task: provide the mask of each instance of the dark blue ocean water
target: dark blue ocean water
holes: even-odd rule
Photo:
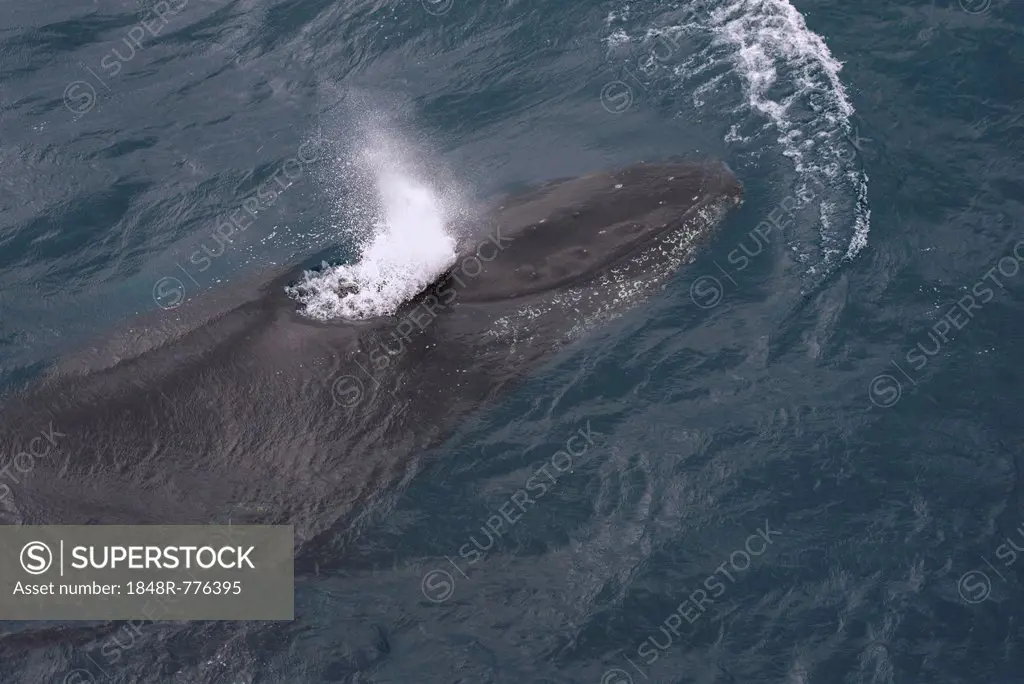
[[[1021,315],[1024,310],[1024,136],[1024,7],[1011,0],[897,4],[752,0],[565,2],[174,0],[0,3],[0,369],[5,389],[18,388],[144,315],[147,326],[175,325],[194,303],[268,269],[351,252],[354,217],[344,170],[368,121],[401,141],[420,165],[480,201],[549,179],[675,156],[724,159],[744,184],[746,199],[701,257],[652,300],[565,349],[514,393],[473,417],[369,518],[339,570],[298,580],[294,623],[105,625],[89,632],[72,625],[0,625],[0,677],[6,682],[172,682],[240,684],[271,682],[799,683],[1024,682],[1024,507],[1021,498]],[[284,174],[273,203],[262,199],[251,225],[208,262],[196,257],[225,217]],[[488,525],[518,490],[554,471],[542,493],[511,522]],[[553,460],[575,433],[586,452],[562,472]]]

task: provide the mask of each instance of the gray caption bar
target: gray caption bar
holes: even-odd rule
[[[91,525],[83,526],[0,526],[0,620],[294,620],[293,526],[287,525],[262,526],[210,525],[182,526],[173,525]]]

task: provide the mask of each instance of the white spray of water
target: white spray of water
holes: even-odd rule
[[[376,194],[376,220],[369,226],[363,226],[357,238],[359,257],[355,263],[331,266],[324,264],[321,271],[307,271],[301,281],[287,290],[304,306],[304,313],[313,318],[324,320],[339,318],[360,319],[391,314],[403,303],[423,290],[456,262],[456,240],[448,233],[446,204],[434,188],[414,175],[394,141],[379,140],[362,155],[361,163],[374,179],[372,192]]]

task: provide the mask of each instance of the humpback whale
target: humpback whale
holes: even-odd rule
[[[303,283],[295,272],[278,273],[238,294],[232,305],[187,333],[82,373],[61,373],[8,396],[0,408],[0,521],[10,524],[123,524],[290,523],[296,527],[296,573],[332,558],[368,516],[416,472],[427,449],[440,443],[459,422],[592,327],[631,308],[664,285],[711,236],[724,213],[741,201],[742,189],[727,165],[715,162],[640,163],[618,170],[553,181],[513,197],[459,225],[461,255],[454,265],[391,315],[365,319],[317,320],[303,313]]]

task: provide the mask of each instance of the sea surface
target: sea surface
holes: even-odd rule
[[[571,345],[514,392],[466,421],[366,526],[334,571],[298,578],[294,623],[0,624],[0,681],[15,683],[555,683],[1004,684],[1024,681],[1024,506],[1021,487],[1024,333],[1024,6],[1017,0],[863,3],[816,0],[605,1],[323,0],[0,0],[0,382],[7,393],[24,386],[136,320],[175,322],[224,288],[283,265],[350,259],[381,230],[353,187],[351,166],[375,155],[388,159],[399,200],[418,197],[402,180],[414,177],[441,201],[484,202],[547,180],[667,158],[723,159],[745,186],[745,199],[700,257],[655,298]],[[515,522],[490,535],[486,523],[575,436],[586,435],[586,450]],[[418,249],[388,253],[430,260],[444,225],[416,232],[431,213],[397,212]],[[246,231],[218,240],[218,227],[248,202],[256,215]],[[255,193],[276,183],[274,202]],[[388,282],[410,284],[401,268]]]

